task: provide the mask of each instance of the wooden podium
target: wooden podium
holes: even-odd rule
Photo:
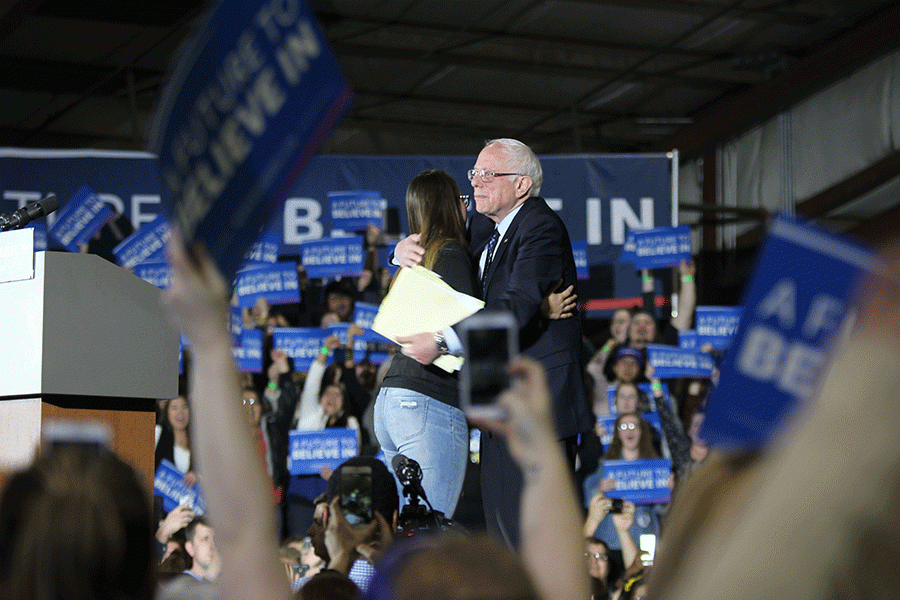
[[[3,317],[0,331],[0,477],[30,464],[40,443],[42,424],[49,419],[99,420],[107,423],[113,432],[112,449],[143,473],[151,490],[154,471],[154,432],[156,400],[177,396],[179,333],[168,323],[160,299],[161,290],[95,255],[58,252],[34,253],[34,278],[0,283],[0,310]]]

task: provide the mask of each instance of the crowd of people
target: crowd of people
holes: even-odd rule
[[[234,367],[225,282],[200,248],[189,258],[175,232],[168,252],[173,274],[165,298],[173,319],[191,342],[178,397],[159,403],[156,433],[156,464],[173,463],[188,487],[202,486],[208,514],[183,504],[164,512],[160,497],[153,507],[134,470],[108,452],[71,447],[44,453],[32,467],[7,481],[0,503],[0,599],[73,597],[77,598],[451,598],[620,599],[716,596],[716,587],[701,578],[715,563],[708,536],[725,549],[728,568],[714,579],[734,597],[741,597],[741,549],[721,531],[753,500],[746,487],[753,483],[792,516],[810,501],[796,493],[787,507],[760,469],[809,456],[789,445],[770,455],[718,456],[698,437],[705,400],[718,378],[660,381],[648,359],[647,344],[678,345],[678,333],[692,327],[697,295],[695,266],[686,260],[672,270],[642,271],[643,304],[614,311],[606,332],[591,339],[581,333],[584,316],[574,308],[575,267],[566,227],[538,195],[543,175],[535,155],[521,142],[504,139],[488,141],[469,173],[475,206],[446,172],[426,171],[411,181],[406,199],[411,235],[397,243],[391,267],[428,267],[456,290],[484,300],[486,309],[512,312],[520,331],[521,355],[507,367],[513,384],[498,397],[502,417],[469,419],[458,403],[458,377],[432,364],[441,355],[462,353],[457,326],[406,336],[383,364],[355,360],[354,339],[364,333],[353,321],[355,301],[380,302],[390,290],[390,269],[376,261],[379,230],[366,231],[369,258],[364,276],[324,283],[303,279],[303,302],[297,306],[272,306],[263,299],[244,311],[243,326],[264,331],[264,364],[261,374],[238,373]],[[290,472],[289,431],[354,431],[359,456],[309,475]],[[669,458],[671,501],[623,502],[604,463]],[[855,345],[896,361],[900,336],[883,335],[898,328],[897,285],[873,285]],[[319,354],[303,372],[272,340],[278,326],[348,324],[345,337],[325,336]],[[484,532],[461,526],[453,520],[469,462],[472,427],[481,432],[480,463]],[[351,524],[346,474],[361,471],[372,479],[370,521]],[[667,319],[656,310],[656,277],[671,276],[679,281],[677,315]],[[833,391],[855,380],[853,354],[843,353],[820,405],[833,407]],[[895,389],[872,376],[879,416],[896,416]],[[897,477],[884,467],[884,500],[897,497]],[[398,468],[413,459],[422,489],[404,479]],[[771,532],[776,517],[757,507],[753,522]],[[867,522],[845,502],[834,501],[835,513]],[[897,443],[885,435],[885,461],[895,464]],[[804,588],[821,592],[828,587],[811,572]],[[869,582],[859,584],[878,597],[891,597]],[[896,369],[885,368],[878,376],[896,379]],[[870,563],[873,579],[885,573]],[[717,491],[735,501],[713,499]],[[896,516],[873,515],[896,524]]]

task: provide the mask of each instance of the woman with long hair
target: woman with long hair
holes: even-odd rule
[[[398,352],[393,358],[375,403],[375,432],[389,464],[395,455],[402,454],[418,462],[422,469],[422,485],[433,508],[449,517],[453,515],[463,484],[468,452],[468,429],[465,417],[458,406],[457,374],[448,373],[433,365],[424,365]],[[441,170],[429,170],[417,175],[408,186],[406,201],[410,233],[421,235],[419,243],[426,251],[421,265],[431,270],[457,291],[476,297],[480,295],[475,266],[467,249],[465,226],[467,207],[453,178]]]
[[[155,468],[159,467],[161,461],[165,459],[174,464],[185,476],[184,483],[191,486],[197,483],[197,478],[192,468],[190,433],[190,405],[186,395],[181,395],[169,400],[164,405],[162,423],[157,425],[155,457]]]

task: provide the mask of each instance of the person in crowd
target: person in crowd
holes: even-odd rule
[[[646,357],[644,352],[637,348],[626,346],[620,346],[615,351],[615,355],[611,362],[612,370],[612,378],[605,382],[611,385],[617,385],[623,383],[641,382],[646,381],[645,371]]]
[[[614,312],[609,325],[609,337],[605,343],[592,356],[586,367],[588,371],[596,380],[601,381],[607,379],[603,375],[603,366],[606,362],[614,348],[625,345],[628,335],[628,331],[632,316],[632,311],[626,308],[619,308]]]
[[[349,323],[353,322],[355,307],[355,289],[351,284],[344,280],[336,280],[328,283],[324,290],[324,295],[326,312],[331,312],[336,314],[340,320],[340,322]]]
[[[595,494],[591,500],[583,527],[586,543],[586,556],[588,563],[588,572],[592,579],[592,589],[597,596],[608,597],[616,591],[615,585],[627,566],[632,564],[640,555],[639,547],[631,532],[635,520],[636,506],[630,502],[623,502],[617,511],[613,511],[613,501],[602,494]],[[594,536],[599,524],[608,519],[612,521],[618,543],[618,548],[612,548],[604,541]]]
[[[659,458],[659,454],[653,444],[652,426],[637,413],[625,413],[618,416],[615,422],[615,433],[608,449],[604,456],[604,460],[625,460],[630,461],[644,459]],[[659,534],[659,522],[655,505],[641,505],[636,507],[632,532],[632,536],[637,538],[644,533]],[[590,498],[589,509],[596,502],[598,496],[605,498],[606,492],[615,489],[615,480],[604,477],[604,465],[601,463],[597,471],[585,479],[584,486],[585,498]],[[604,541],[611,548],[618,551],[621,547],[614,525],[609,518],[600,520],[590,534]]]
[[[191,558],[191,566],[184,573],[198,581],[215,581],[220,573],[221,561],[215,542],[215,532],[207,523],[204,517],[200,516],[194,518],[185,529],[185,549]]]
[[[483,148],[468,175],[472,184],[476,210],[470,220],[470,248],[478,265],[486,309],[511,311],[519,327],[519,339],[523,354],[544,362],[551,386],[558,437],[563,441],[570,463],[574,464],[578,436],[592,427],[593,419],[584,396],[580,355],[582,345],[579,319],[548,320],[541,313],[542,300],[555,289],[566,289],[576,282],[576,270],[566,225],[538,195],[543,179],[540,162],[528,146],[514,139],[490,140]],[[481,462],[482,492],[486,523],[490,531],[503,537],[510,546],[517,548],[520,536],[519,522],[522,475],[510,454],[502,437],[490,432],[482,437]],[[455,329],[447,328],[441,332],[424,332],[398,340],[405,345],[402,352],[423,364],[431,364],[440,354],[462,352]],[[396,255],[401,266],[417,265],[424,255],[424,249],[408,237],[397,244]]]
[[[196,474],[192,469],[191,440],[190,435],[190,406],[187,395],[180,395],[167,402],[164,411],[166,417],[162,425],[157,426],[156,435],[155,468],[158,468],[162,460],[166,459],[175,465],[178,470],[185,474],[184,481],[185,485],[194,486],[198,480]]]
[[[68,444],[42,453],[29,468],[10,476],[5,483],[0,501],[0,595],[3,600],[37,600],[113,598],[153,600],[155,590],[152,514],[148,491],[143,487],[141,475],[110,451]]]
[[[179,505],[168,513],[159,523],[156,531],[155,538],[157,545],[157,553],[160,559],[164,559],[171,550],[172,539],[179,535],[183,538],[183,530],[191,521],[195,516],[191,507],[186,505]],[[183,545],[183,539],[179,545]]]
[[[374,421],[376,436],[389,465],[396,454],[402,454],[417,461],[423,469],[422,485],[433,508],[452,518],[463,484],[468,456],[469,432],[465,417],[459,407],[458,378],[457,372],[449,373],[434,365],[424,365],[402,353],[394,357],[383,380],[375,406]],[[425,250],[422,266],[434,272],[455,290],[476,297],[481,294],[465,238],[467,206],[460,198],[460,191],[454,179],[443,171],[429,170],[418,174],[407,187],[406,202],[410,232],[419,235],[419,243]]]

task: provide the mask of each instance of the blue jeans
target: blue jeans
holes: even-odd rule
[[[374,409],[375,432],[390,468],[394,455],[401,454],[419,463],[423,471],[422,485],[433,509],[442,512],[451,519],[462,489],[468,455],[468,429],[464,415],[459,409],[411,390],[387,387],[380,390]],[[403,499],[401,486],[398,481],[398,492]]]

